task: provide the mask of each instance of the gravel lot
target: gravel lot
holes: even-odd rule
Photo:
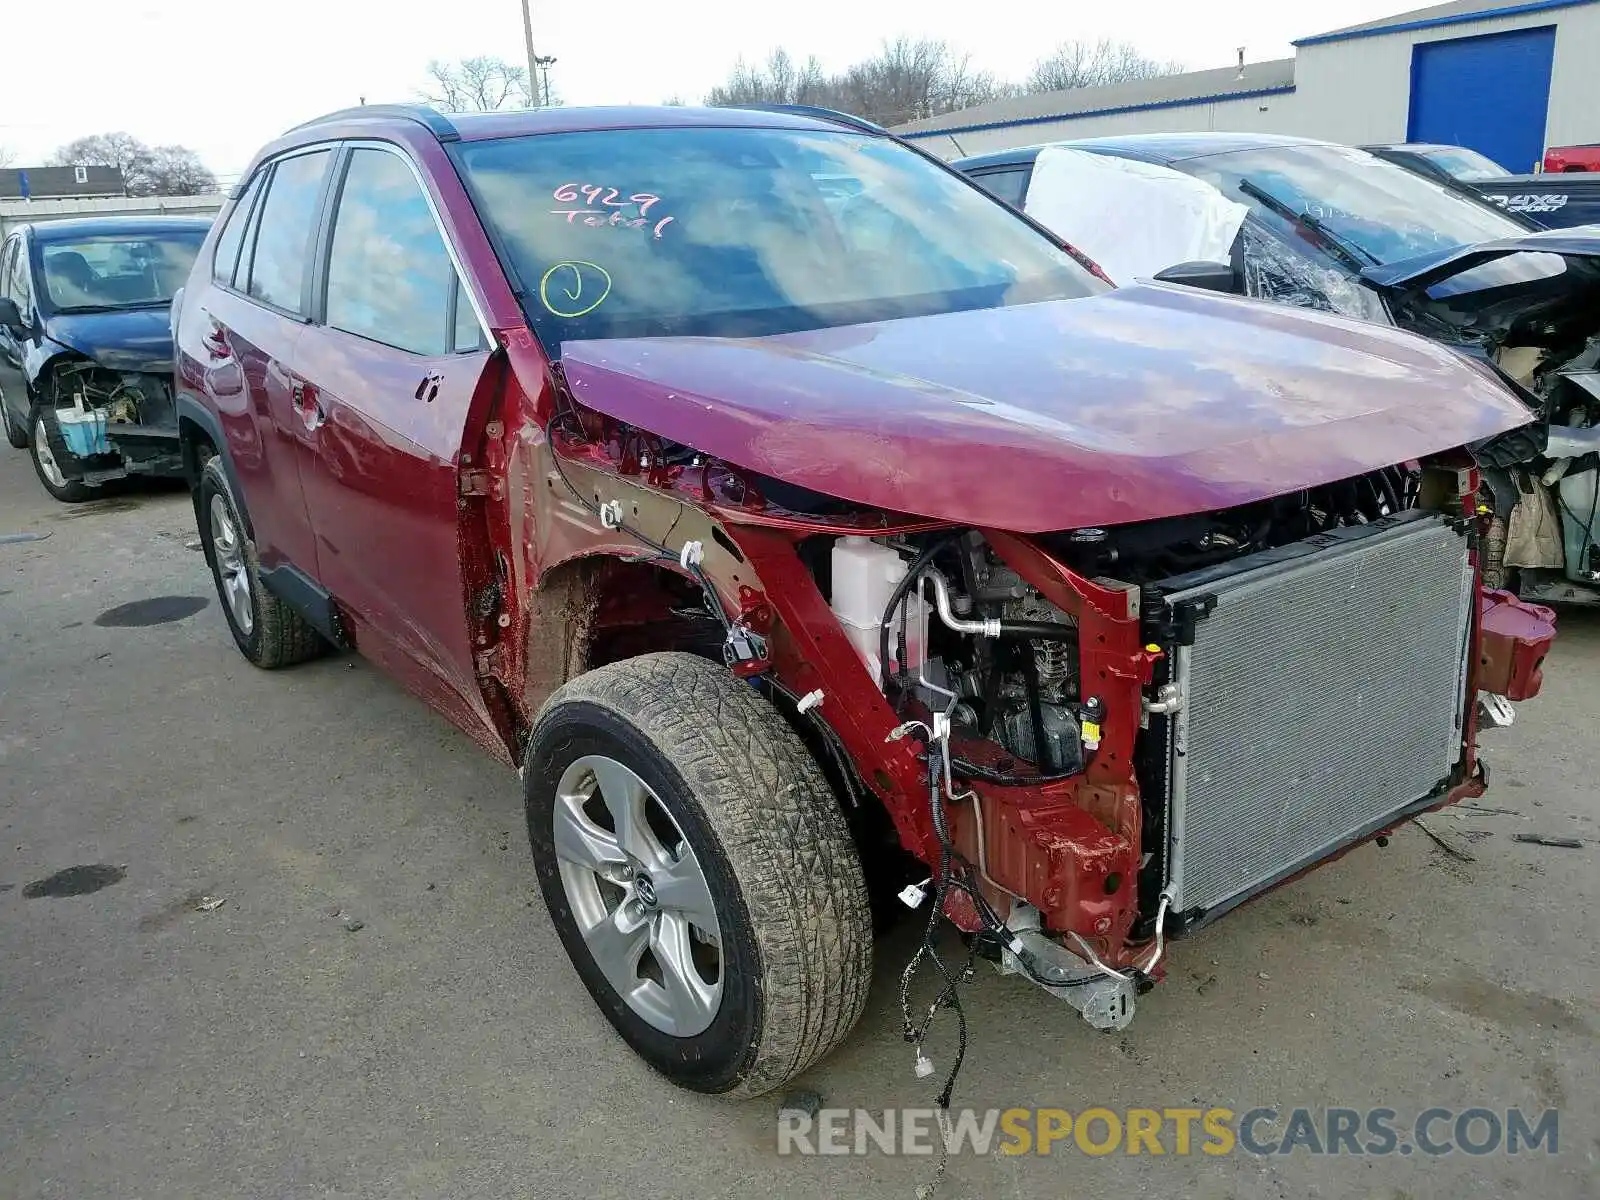
[[[276,675],[249,668],[228,639],[182,493],[150,488],[74,509],[54,504],[37,484],[25,454],[0,453],[0,534],[44,532],[46,540],[0,545],[0,1197],[910,1197],[932,1169],[927,1158],[779,1158],[771,1101],[731,1104],[676,1092],[637,1062],[595,1011],[563,954],[535,891],[515,776],[362,662],[332,658]],[[1597,716],[1600,711],[1600,619],[1568,611],[1542,696],[1485,741],[1494,779],[1484,805],[1513,811],[1436,814],[1429,822],[1476,857],[1460,863],[1410,827],[1256,903],[1172,949],[1170,976],[1123,1035],[1096,1035],[1064,1004],[984,968],[964,992],[973,1035],[956,1102],[977,1106],[1276,1106],[1560,1108],[1560,1153],[1503,1157],[1124,1156],[970,1157],[955,1160],[941,1195],[1034,1198],[1121,1194],[1196,1197],[1592,1197],[1600,1193],[1600,960],[1593,937],[1600,900]],[[883,941],[869,1015],[849,1042],[804,1081],[834,1105],[869,1108],[930,1103],[899,1030],[896,977],[916,939],[903,927]],[[100,864],[126,869],[120,881],[80,896],[26,898],[26,886],[64,868]],[[97,625],[109,609],[158,597],[195,597],[131,615],[158,624]],[[1515,843],[1518,830],[1583,837],[1578,851]],[[948,1020],[931,1049],[943,1070],[954,1042]]]

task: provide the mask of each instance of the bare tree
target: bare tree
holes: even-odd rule
[[[538,99],[530,85],[527,69],[493,56],[476,56],[454,62],[430,61],[427,70],[430,84],[418,93],[430,104],[453,112],[496,111],[507,108],[537,107]]]
[[[877,55],[834,75],[828,75],[814,56],[798,64],[782,48],[774,50],[763,65],[751,65],[740,59],[726,81],[708,93],[707,102],[714,105],[768,103],[817,105],[843,110],[889,126],[1015,94],[1014,88],[972,68],[968,57],[957,53],[942,41],[904,37],[885,42]]]
[[[1012,93],[990,73],[973,70],[968,55],[959,54],[940,40],[901,38],[886,42],[875,57],[849,68],[839,77],[841,106],[880,124],[891,126],[980,104]]]
[[[725,83],[713,88],[706,99],[709,104],[719,106],[765,103],[780,104],[824,104],[828,98],[829,84],[820,63],[814,56],[797,66],[785,50],[774,49],[764,64],[752,65],[739,58]]]
[[[131,134],[119,131],[80,138],[58,149],[50,158],[50,165],[110,166],[121,170],[125,189],[130,196],[194,195],[214,192],[217,186],[215,176],[204,166],[196,152],[185,147],[173,145],[152,148]]]
[[[212,194],[219,190],[217,178],[203,163],[194,151],[179,145],[153,147],[146,170],[151,186],[149,194],[161,196],[183,196]]]
[[[1024,91],[1031,93],[1053,91],[1146,79],[1179,73],[1184,69],[1179,62],[1153,60],[1143,55],[1130,43],[1103,39],[1093,43],[1076,40],[1061,43],[1051,55],[1036,64],[1024,85]]]
[[[88,165],[116,167],[122,171],[125,183],[131,183],[132,178],[137,177],[149,159],[151,151],[145,143],[125,132],[113,132],[81,137],[56,150],[49,160],[49,165],[69,166]]]
[[[10,166],[15,160],[15,156],[14,152],[4,145],[0,145],[0,168],[5,168]]]

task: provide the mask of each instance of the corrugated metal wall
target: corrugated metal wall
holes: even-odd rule
[[[1257,98],[1219,101],[1198,105],[1133,111],[1054,122],[957,133],[952,136],[918,137],[916,144],[943,158],[949,159],[1055,140],[1136,133],[1204,130],[1211,131],[1284,132],[1282,120],[1277,113],[1278,107],[1295,99],[1295,93],[1280,93]]]
[[[1255,98],[1088,116],[1064,121],[965,132],[917,138],[920,145],[947,159],[1054,140],[1144,132],[1223,130],[1292,134],[1351,144],[1404,141],[1408,133],[1413,47],[1421,43],[1553,25],[1557,28],[1545,145],[1600,143],[1600,106],[1594,81],[1600,62],[1600,4],[1580,4],[1517,15],[1302,46],[1297,51],[1294,91]]]

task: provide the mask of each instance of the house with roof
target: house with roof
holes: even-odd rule
[[[83,165],[0,168],[0,199],[16,199],[37,200],[88,197],[113,197],[126,195],[122,170],[116,166]]]

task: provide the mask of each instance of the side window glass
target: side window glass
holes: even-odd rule
[[[260,172],[253,178],[234,206],[216,244],[213,269],[213,279],[217,282],[229,286],[233,284],[237,262],[250,212],[265,172]]]
[[[1024,168],[1015,170],[995,171],[972,176],[974,182],[994,196],[1018,208],[1023,206],[1028,173]]]
[[[465,284],[458,278],[455,283],[454,326],[453,349],[458,353],[472,352],[485,348],[483,333],[470,301]]]
[[[351,154],[335,221],[328,261],[325,322],[330,326],[417,354],[434,355],[449,353],[453,345],[452,285],[455,271],[428,203],[405,159],[386,151],[358,149]]]
[[[15,242],[15,248],[10,264],[9,288],[8,293],[25,317],[31,311],[32,303],[31,273],[27,243],[20,235]]]
[[[0,250],[0,297],[13,297],[11,283],[12,264],[14,260],[19,239],[14,238],[7,241]]]
[[[249,276],[248,294],[282,310],[303,314],[302,291],[311,252],[311,243],[323,180],[332,151],[324,150],[280,160],[262,204]]]

